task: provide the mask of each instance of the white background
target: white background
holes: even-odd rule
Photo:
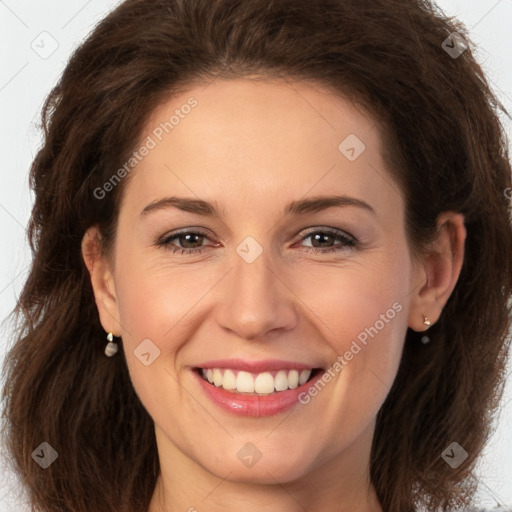
[[[44,99],[57,80],[72,50],[117,2],[110,0],[56,0],[49,2],[30,0],[0,0],[0,177],[0,223],[1,229],[0,270],[0,321],[7,317],[13,307],[27,273],[30,257],[25,232],[32,202],[27,179],[30,164],[40,143],[39,114]],[[491,81],[494,90],[508,111],[512,113],[512,0],[439,0],[438,4],[447,14],[456,16],[466,24],[478,48],[476,55]],[[512,376],[508,382],[500,414],[496,420],[497,429],[484,454],[481,465],[480,478],[479,505],[491,509],[499,502],[512,510]],[[22,511],[24,499],[10,471],[0,468],[0,512]],[[1,325],[0,350],[0,363],[12,339],[9,322]],[[503,116],[503,121],[510,139],[512,122]],[[53,50],[51,45],[59,46],[49,57],[42,52]],[[37,45],[45,58],[41,58],[32,47]]]

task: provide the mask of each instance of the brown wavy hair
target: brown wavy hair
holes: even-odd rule
[[[131,154],[147,118],[154,108],[193,82],[253,76],[311,81],[355,102],[372,115],[383,137],[388,171],[401,190],[406,202],[406,231],[411,252],[418,255],[436,235],[436,219],[442,211],[462,212],[467,230],[464,263],[459,280],[438,322],[428,332],[433,342],[423,345],[420,334],[409,329],[397,377],[378,415],[370,462],[371,478],[385,512],[409,512],[420,505],[444,511],[471,501],[475,490],[473,468],[487,440],[503,389],[512,291],[512,244],[511,209],[506,192],[511,186],[511,166],[499,111],[504,111],[472,53],[474,46],[464,26],[425,0],[127,0],[106,16],[74,53],[42,109],[44,142],[32,165],[29,178],[36,197],[27,232],[33,254],[31,270],[16,307],[16,340],[5,361],[5,439],[14,467],[36,510],[67,512],[146,511],[160,470],[153,422],[132,387],[124,357],[114,360],[104,357],[105,334],[100,323],[89,276],[81,254],[81,240],[88,227],[99,225],[108,252],[113,242],[125,178],[104,201],[96,198],[93,190],[103,185]],[[58,460],[44,471],[33,461],[30,453],[44,440],[58,451]],[[467,41],[468,49],[455,59],[446,52],[441,43],[455,30]],[[470,456],[455,470],[440,455],[455,440]]]

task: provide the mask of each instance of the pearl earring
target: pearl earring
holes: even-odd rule
[[[423,321],[424,325],[428,326],[427,327],[431,325],[431,323],[427,316],[423,315],[424,320]]]
[[[107,337],[108,343],[105,348],[105,354],[107,357],[111,357],[116,354],[118,350],[118,346],[113,340],[113,333],[108,333]]]

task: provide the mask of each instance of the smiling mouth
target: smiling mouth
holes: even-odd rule
[[[285,369],[274,371],[255,373],[225,368],[194,368],[200,377],[214,387],[221,388],[236,394],[267,396],[294,389],[305,384],[317,376],[324,369],[318,368],[301,370],[297,369]]]

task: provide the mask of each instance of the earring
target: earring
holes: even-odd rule
[[[108,343],[105,348],[105,354],[107,357],[111,357],[116,354],[118,350],[118,346],[113,340],[113,333],[108,333],[107,337]]]
[[[428,326],[427,327],[431,325],[431,323],[427,316],[423,315],[424,320],[423,321],[424,325]]]

